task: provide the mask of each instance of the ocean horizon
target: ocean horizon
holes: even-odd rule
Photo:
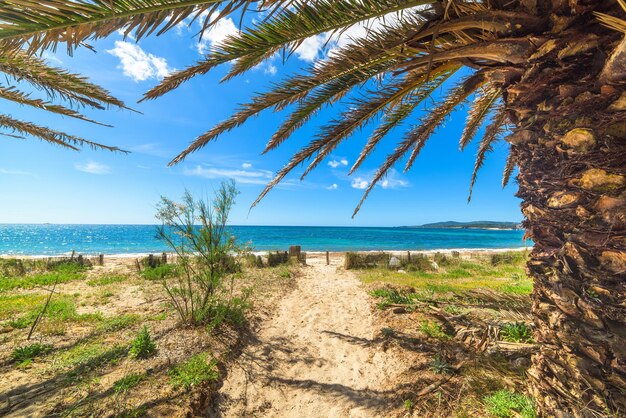
[[[241,243],[248,243],[253,251],[285,250],[291,245],[300,245],[303,251],[321,251],[342,252],[346,251],[457,250],[487,250],[523,248],[533,246],[532,240],[523,240],[524,230],[462,229],[434,228],[378,227],[334,226],[251,226],[229,225],[230,234],[236,236]],[[115,255],[155,253],[169,250],[167,246],[156,237],[157,225],[70,224],[0,224],[0,255],[49,256],[70,254],[73,250],[80,254],[91,255],[102,254]]]

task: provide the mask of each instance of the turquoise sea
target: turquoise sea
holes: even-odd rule
[[[425,229],[378,227],[312,227],[290,226],[230,226],[231,233],[243,242],[249,242],[254,250],[285,250],[291,245],[301,245],[304,251],[340,251],[474,249],[518,248],[532,245],[532,241],[523,241],[524,230]],[[0,255],[63,255],[74,251],[84,254],[126,254],[159,252],[167,250],[166,246],[156,238],[156,225],[67,225],[45,224],[0,224]]]

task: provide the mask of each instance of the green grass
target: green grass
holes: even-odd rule
[[[532,400],[526,396],[502,389],[483,399],[487,407],[488,412],[492,415],[499,418],[509,418],[513,417],[532,418],[536,417],[534,406]]]
[[[103,286],[123,282],[128,280],[127,276],[116,275],[112,276],[104,276],[86,281],[89,286]]]
[[[491,257],[478,257],[470,260],[448,257],[444,265],[436,271],[411,271],[404,273],[383,269],[363,270],[359,271],[359,278],[365,283],[384,282],[400,286],[409,286],[419,290],[428,291],[438,294],[461,293],[479,288],[515,294],[528,295],[532,292],[532,282],[525,273],[526,252],[519,251],[496,254],[498,261],[494,264]]]
[[[129,391],[140,384],[145,377],[144,375],[135,373],[130,373],[113,383],[113,389],[115,393],[124,393]]]
[[[50,345],[38,343],[34,343],[25,346],[19,347],[13,350],[11,354],[11,359],[19,365],[23,365],[31,363],[33,359],[41,355],[44,355],[52,350],[52,346]]]
[[[64,283],[84,279],[87,267],[71,261],[50,264],[46,269],[45,264],[42,260],[18,260],[11,259],[0,262],[0,292],[4,292],[21,288],[27,289],[39,286],[50,286],[56,283]]]
[[[525,323],[521,322],[514,323],[507,323],[502,325],[500,329],[500,337],[503,341],[523,343],[533,341],[532,336],[532,331]]]
[[[57,354],[52,361],[52,369],[68,370],[65,376],[67,384],[76,384],[86,379],[97,369],[110,365],[117,364],[126,354],[128,349],[127,345],[113,344],[109,342],[97,341],[93,341],[76,345],[65,351]]]
[[[217,361],[213,359],[209,360],[209,356],[205,353],[195,354],[188,360],[173,367],[169,372],[170,380],[173,386],[188,388],[198,385],[204,382],[209,382],[216,381],[219,377],[219,373],[216,366]]]
[[[440,324],[436,322],[432,321],[423,321],[420,325],[419,330],[423,333],[432,338],[443,339],[449,339],[452,337],[445,333]]]
[[[6,324],[15,328],[22,329],[30,326],[41,312],[45,304],[46,295],[17,295],[15,296],[0,297],[0,319],[6,319],[6,314],[11,315]],[[44,316],[47,322],[59,323],[62,322],[98,322],[103,319],[101,313],[78,314],[76,310],[76,306],[72,298],[68,296],[53,296],[49,303]],[[21,311],[26,313],[20,316],[14,315]],[[6,301],[6,305],[2,304]]]
[[[96,330],[102,333],[106,333],[118,331],[129,327],[137,323],[141,318],[138,314],[123,314],[122,315],[105,318],[97,325]]]

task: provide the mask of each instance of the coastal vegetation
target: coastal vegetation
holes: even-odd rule
[[[416,370],[404,377],[408,381],[419,382],[425,388],[404,394],[405,406],[409,405],[413,416],[456,416],[535,417],[534,398],[528,395],[525,378],[532,354],[539,349],[532,336],[533,324],[531,310],[532,281],[525,273],[526,251],[485,254],[467,252],[454,257],[439,253],[422,256],[431,263],[421,263],[421,269],[406,270],[376,267],[356,270],[358,276],[368,289],[383,325],[381,335],[388,347],[397,345],[404,353],[413,353]],[[433,374],[425,373],[422,364]]]
[[[279,146],[329,104],[344,105],[340,116],[332,120],[281,169],[258,198],[255,205],[286,176],[307,162],[304,178],[341,144],[374,119],[379,122],[351,170],[356,171],[389,132],[415,117],[414,111],[433,94],[435,103],[418,123],[410,126],[369,183],[355,213],[372,191],[400,161],[410,170],[432,133],[444,123],[456,108],[473,98],[459,148],[464,148],[482,131],[469,194],[486,157],[500,139],[511,145],[502,183],[506,184],[517,166],[518,195],[523,201],[524,226],[535,245],[527,265],[533,284],[534,339],[540,344],[527,378],[540,415],[588,417],[616,414],[626,410],[623,325],[625,314],[623,276],[626,264],[624,241],[626,226],[624,193],[626,189],[625,157],[626,5],[625,1],[423,1],[398,0],[292,1],[194,1],[81,2],[58,0],[44,3],[28,2],[30,13],[23,13],[23,2],[5,2],[0,8],[2,22],[0,26],[1,70],[12,78],[91,106],[121,105],[90,85],[85,91],[85,82],[40,64],[34,54],[66,42],[68,51],[119,30],[138,39],[174,28],[183,18],[206,16],[204,30],[253,4],[270,13],[212,49],[199,63],[170,75],[144,96],[151,100],[218,66],[229,64],[224,81],[244,73],[280,52],[287,56],[312,36],[337,37],[355,25],[371,26],[365,35],[336,49],[325,59],[251,99],[227,119],[200,136],[170,162],[174,164],[266,109],[293,111],[270,139],[266,152]],[[0,124],[10,129],[9,135],[27,134],[66,146],[83,139],[25,124],[3,115]],[[52,106],[34,101],[5,88],[4,98],[53,110]],[[517,398],[501,396],[493,398],[494,410],[502,403],[515,403]],[[384,17],[391,18],[378,26],[369,24]]]
[[[57,283],[44,315],[29,341],[27,336],[34,321],[42,311],[52,287],[48,282],[36,285],[13,272],[0,278],[0,415],[21,416],[36,414],[72,416],[142,414],[148,410],[166,415],[194,410],[196,399],[210,395],[214,383],[223,377],[220,371],[227,360],[233,356],[247,331],[249,318],[254,313],[244,309],[238,321],[224,321],[184,327],[159,279],[153,280],[147,267],[138,272],[134,258],[107,259],[103,265],[72,267]],[[284,265],[274,268],[247,267],[238,273],[236,283],[232,290],[234,297],[245,295],[248,305],[262,310],[291,288],[299,270],[298,265]],[[37,269],[45,269],[46,260],[0,258],[2,265],[38,266],[23,274],[39,274]],[[65,261],[59,265],[75,265]],[[20,282],[21,286],[5,285]]]

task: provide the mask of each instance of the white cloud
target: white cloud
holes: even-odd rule
[[[74,166],[76,170],[92,174],[106,174],[110,173],[110,167],[104,164],[93,161],[88,161],[87,163],[83,164],[76,163]]]
[[[410,183],[404,179],[400,178],[400,175],[397,170],[391,169],[386,177],[380,184],[383,189],[392,189],[409,187]]]
[[[240,32],[234,22],[230,17],[221,19],[203,33],[201,38],[198,42],[197,47],[198,52],[203,55],[209,51],[210,47],[223,42],[227,37],[235,35]],[[196,21],[200,29],[202,28],[208,12],[201,14]],[[215,13],[220,13],[219,9]]]
[[[357,189],[364,189],[368,187],[369,183],[370,182],[360,177],[357,177],[353,179],[351,183],[351,187]]]
[[[168,75],[173,69],[169,68],[166,59],[146,52],[138,45],[124,41],[115,41],[114,48],[105,52],[117,57],[120,61],[118,68],[122,68],[124,75],[132,78],[135,82],[144,81],[148,79],[160,79]]]
[[[252,164],[250,163],[245,162],[242,164],[242,168],[247,169],[248,169],[252,168]]]
[[[338,185],[335,183],[325,188],[328,190],[336,190],[338,189]]]
[[[211,179],[226,178],[232,178],[237,182],[243,184],[265,184],[272,178],[273,172],[266,170],[249,170],[220,168],[214,167],[205,167],[198,165],[193,168],[186,168],[182,171],[184,175],[195,176]]]
[[[343,158],[338,160],[334,159],[328,162],[328,165],[333,168],[336,168],[340,166],[347,166],[348,164],[348,163],[347,159]]]
[[[275,65],[268,63],[267,64],[264,69],[264,74],[273,75],[275,75],[277,72],[277,68]]]
[[[35,177],[37,176],[33,173],[24,171],[11,170],[5,169],[0,168],[0,174],[12,175],[25,176],[30,176]]]
[[[328,36],[324,34],[320,34],[305,39],[301,44],[295,51],[295,53],[299,59],[310,62],[314,61],[318,59],[321,51],[327,41]]]

